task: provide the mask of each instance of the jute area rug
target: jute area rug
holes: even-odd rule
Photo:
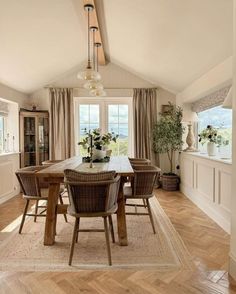
[[[116,235],[116,244],[111,243],[112,261],[113,265],[109,267],[107,263],[107,253],[104,233],[98,232],[81,232],[79,235],[79,241],[75,246],[73,261],[72,266],[68,266],[69,251],[74,222],[74,218],[68,217],[68,223],[65,223],[63,216],[58,216],[56,241],[54,246],[43,246],[44,225],[45,219],[40,217],[35,224],[32,218],[28,218],[25,224],[21,235],[18,234],[18,227],[9,233],[0,232],[0,271],[75,271],[81,269],[131,269],[140,270],[149,269],[161,271],[184,270],[192,270],[194,266],[190,255],[181,239],[155,197],[151,198],[151,204],[157,233],[153,234],[152,228],[148,216],[127,216],[128,242],[128,246],[119,246],[116,228],[116,215],[112,216]],[[84,218],[81,221],[81,228],[103,228],[103,220],[98,218],[94,219]]]

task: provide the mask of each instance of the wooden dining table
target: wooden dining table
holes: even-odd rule
[[[61,214],[66,213],[67,209],[67,205],[58,204],[58,199],[60,191],[60,185],[63,184],[64,178],[64,169],[71,169],[84,172],[95,172],[108,171],[115,170],[121,177],[121,181],[118,196],[117,225],[118,236],[119,240],[119,244],[122,246],[128,246],[127,230],[126,226],[125,201],[123,191],[123,187],[127,177],[134,177],[134,172],[127,156],[115,156],[111,157],[109,162],[103,163],[93,163],[93,167],[91,168],[89,163],[82,163],[82,157],[76,156],[60,162],[59,162],[37,172],[37,177],[42,178],[48,183],[49,187],[48,196],[46,217],[44,239],[44,245],[53,245],[55,241],[56,230],[56,226],[57,214]]]

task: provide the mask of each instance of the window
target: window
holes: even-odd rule
[[[227,145],[221,145],[219,149],[219,155],[222,157],[227,156],[225,157],[231,156],[232,140],[232,110],[228,109],[225,109],[220,106],[215,107],[198,113],[198,133],[200,133],[203,129],[207,127],[207,125],[212,125],[213,127],[218,129],[218,133],[223,137],[223,139],[228,141],[230,143]],[[206,152],[206,146],[199,144],[198,145],[199,151]]]
[[[129,116],[129,112],[128,105],[119,105],[113,104],[115,105],[108,105],[108,123],[107,128],[109,132],[114,132],[114,133],[119,135],[117,142],[118,143],[112,142],[110,145],[112,152],[113,155],[128,155],[129,131],[129,122],[128,120]]]
[[[89,130],[97,128],[101,128],[103,133],[108,132],[113,132],[119,136],[117,143],[113,142],[112,141],[108,148],[112,150],[112,155],[132,155],[132,124],[131,113],[132,99],[131,97],[125,98],[109,98],[100,98],[96,99],[90,98],[77,98],[75,104],[76,114],[75,112],[76,121],[75,128],[76,136],[76,145],[77,153],[83,156],[87,155],[87,151],[82,148],[83,147],[77,145],[77,143],[83,139],[84,135],[84,129]]]

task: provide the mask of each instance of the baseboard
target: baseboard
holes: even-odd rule
[[[236,258],[231,252],[229,255],[229,273],[232,278],[236,281]]]
[[[20,193],[20,189],[18,188],[15,190],[13,190],[6,194],[1,196],[0,199],[0,204],[2,204],[7,201],[14,197]]]
[[[214,221],[224,230],[229,234],[230,234],[231,230],[230,220],[225,219],[220,213],[213,208],[212,208],[211,204],[207,203],[202,196],[195,192],[194,193],[193,189],[182,184],[180,187],[181,192],[188,198],[196,205]]]

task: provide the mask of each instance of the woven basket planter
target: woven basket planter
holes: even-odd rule
[[[179,190],[179,187],[180,179],[178,175],[167,175],[163,174],[161,178],[162,182],[162,186],[163,190],[170,191],[174,191]]]

